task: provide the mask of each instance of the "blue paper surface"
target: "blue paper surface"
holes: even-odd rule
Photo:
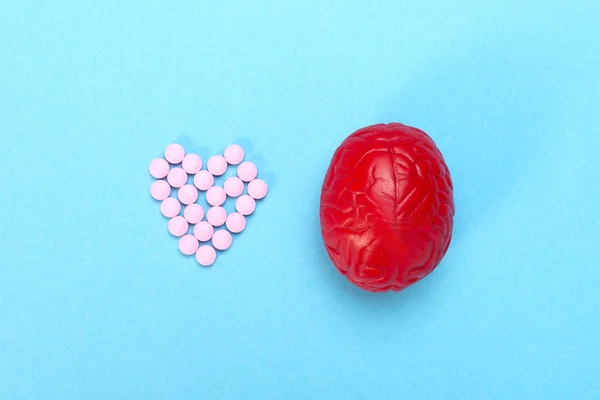
[[[596,1],[413,2],[403,1],[69,1],[0,1],[0,399],[447,399],[600,399],[600,259],[600,45],[600,4]],[[332,153],[345,137],[360,127],[393,120],[421,128],[433,137],[446,158],[454,181],[456,209],[454,239],[445,260],[429,277],[400,293],[377,295],[358,290],[335,271],[322,246],[318,216],[320,186]],[[180,254],[149,191],[148,163],[174,140],[205,158],[235,142],[243,144],[272,189],[231,248],[208,270]]]

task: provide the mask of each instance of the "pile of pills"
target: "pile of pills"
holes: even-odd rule
[[[256,200],[264,199],[268,190],[266,182],[257,178],[258,173],[256,165],[248,161],[244,161],[244,151],[239,145],[233,144],[226,148],[223,155],[215,155],[209,158],[204,171],[202,158],[195,154],[186,154],[184,148],[178,144],[171,144],[165,149],[164,158],[156,158],[150,163],[149,172],[156,180],[151,186],[150,192],[153,198],[161,202],[160,211],[165,217],[169,218],[168,229],[172,235],[179,238],[179,249],[185,255],[195,255],[197,262],[203,266],[210,266],[216,261],[217,251],[224,251],[230,247],[233,239],[231,235],[242,232],[246,226],[246,217],[252,214],[256,207]],[[230,166],[237,166],[237,176],[227,178],[222,187],[215,185],[215,176],[222,176]],[[236,198],[235,212],[228,214],[223,206],[227,197]],[[204,192],[209,207],[206,211],[198,202],[200,192]],[[243,193],[247,186],[247,194]]]

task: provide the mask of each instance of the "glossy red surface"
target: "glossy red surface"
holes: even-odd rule
[[[427,275],[438,265],[445,254],[451,241],[454,211],[453,188],[450,175],[442,155],[431,138],[421,130],[397,123],[370,126],[360,129],[348,137],[335,152],[323,183],[320,204],[320,216],[323,239],[328,253],[334,265],[353,283],[363,289],[374,292],[399,291]]]

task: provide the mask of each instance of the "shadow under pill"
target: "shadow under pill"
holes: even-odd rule
[[[251,138],[247,137],[237,137],[232,144],[237,144],[243,148],[246,155],[251,154],[254,150],[254,144]]]

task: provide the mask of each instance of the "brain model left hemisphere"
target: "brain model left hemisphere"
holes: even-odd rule
[[[336,150],[326,174],[321,190],[320,217],[322,234],[326,249],[335,267],[351,282],[361,288],[372,292],[399,291],[428,275],[440,262],[447,250],[451,241],[454,211],[453,188],[448,168],[441,153],[431,138],[421,130],[398,123],[375,125],[358,130],[349,136]]]

